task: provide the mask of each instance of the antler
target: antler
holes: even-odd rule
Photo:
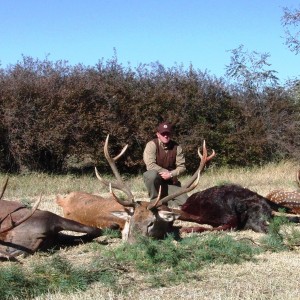
[[[187,193],[194,189],[198,184],[200,180],[200,172],[199,170],[197,180],[192,183],[189,187],[183,187],[179,189],[174,193],[164,197],[163,199],[160,199],[160,191],[156,201],[154,203],[150,203],[147,208],[150,210],[158,207],[179,196],[185,193]]]
[[[1,195],[0,196],[0,200],[1,200],[3,196],[7,186],[9,178],[7,177],[5,182],[2,188]]]
[[[25,221],[32,216],[33,213],[35,212],[39,205],[42,197],[41,195],[40,197],[36,202],[29,213],[27,214],[22,218],[16,222],[14,224],[11,220],[11,225],[0,229],[0,233],[3,233],[8,231],[19,225],[23,222]],[[3,186],[0,196],[0,200],[1,200],[3,196],[7,186],[9,178],[7,176],[7,178]],[[0,225],[4,220],[4,219],[8,217],[9,215],[11,218],[11,213],[10,213],[0,221]]]
[[[39,199],[36,201],[31,209],[28,214],[27,214],[22,218],[17,221],[18,222],[13,222],[12,219],[11,220],[11,225],[7,226],[8,227],[2,228],[0,230],[0,234],[3,233],[4,233],[10,230],[24,222],[32,216],[33,214],[37,209],[41,201],[42,197],[42,194]],[[6,217],[7,218],[8,216],[11,218],[11,213],[4,218],[2,219],[0,223],[2,223]],[[7,182],[6,183],[7,185]]]
[[[194,182],[198,175],[198,171],[202,172],[207,162],[211,160],[216,154],[214,150],[212,150],[212,154],[208,156],[207,151],[206,145],[206,141],[204,139],[202,149],[203,147],[203,154],[201,154],[200,150],[200,146],[198,149],[198,154],[200,158],[200,163],[198,168],[191,178],[183,185],[183,187],[187,187],[191,185]]]
[[[160,200],[156,200],[154,204],[153,203],[149,204],[148,209],[152,209],[155,207],[161,206],[161,205],[165,204],[172,199],[173,199],[178,196],[191,191],[197,186],[200,180],[200,175],[205,166],[205,164],[215,156],[215,152],[216,151],[212,150],[212,154],[209,156],[207,156],[207,152],[205,140],[203,142],[203,155],[201,154],[200,149],[199,147],[198,150],[198,154],[200,158],[200,164],[198,168],[191,178],[188,181],[188,182],[183,185],[179,190],[174,193],[167,196]]]
[[[296,174],[296,181],[299,187],[300,187],[300,170],[298,170]]]
[[[121,205],[126,206],[134,206],[134,197],[132,193],[128,187],[124,182],[117,168],[115,163],[125,152],[128,146],[129,145],[125,145],[120,153],[116,157],[112,158],[109,153],[108,149],[109,135],[107,135],[104,147],[104,154],[109,164],[116,179],[116,181],[111,183],[105,180],[100,176],[96,167],[95,168],[95,172],[97,177],[104,185],[113,187],[122,191],[127,195],[128,199],[126,200],[122,200],[117,197],[111,190],[111,192],[116,201],[120,203]]]

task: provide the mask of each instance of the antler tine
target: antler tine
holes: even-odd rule
[[[42,199],[42,193],[37,201],[36,201],[32,207],[31,212],[32,210],[32,213],[37,209]]]
[[[156,207],[157,207],[161,197],[161,189],[162,189],[160,185],[158,195],[156,201],[147,206],[147,209],[150,210]]]
[[[112,159],[115,161],[117,161],[126,151],[128,147],[128,144],[126,144],[123,148],[121,152],[119,153],[121,154],[119,154]]]
[[[207,157],[207,161],[210,161],[214,156],[215,158],[216,153],[215,150],[212,149],[212,154],[211,155]]]
[[[127,201],[121,199],[116,196],[112,189],[112,185],[113,184],[109,183],[109,189],[112,196],[114,200],[122,205],[127,207],[129,206],[133,207],[135,206],[135,202],[127,200]]]
[[[1,200],[3,196],[6,189],[8,183],[9,177],[7,177],[5,182],[2,188],[2,192],[1,193],[0,198]]]
[[[209,161],[216,155],[215,150],[212,149],[212,154],[209,156],[207,156],[207,153],[206,142],[204,139],[203,144],[203,155],[201,154],[200,147],[198,149],[198,154],[201,159],[202,159],[202,156],[205,160],[205,162],[208,162]]]
[[[299,187],[300,185],[300,170],[298,170],[296,174],[296,181]]]
[[[98,171],[96,167],[95,168],[95,172],[96,176],[99,180],[100,181],[106,186],[109,186],[111,184],[112,187],[116,189],[122,190],[125,194],[127,191],[121,187],[120,186],[119,184],[114,182],[110,182],[106,180],[102,177],[101,176]]]
[[[207,153],[206,142],[207,141],[203,140],[203,147],[202,145],[203,149],[203,155],[201,154],[200,147],[198,147],[198,154],[201,159],[203,158],[203,159],[207,157]]]
[[[201,154],[200,147],[198,149],[198,154],[200,158],[200,163],[198,168],[191,178],[182,186],[184,187],[188,187],[193,184],[193,183],[196,179],[198,175],[198,171],[202,172],[207,162],[211,160],[216,154],[214,150],[212,150],[212,154],[208,156],[207,151],[206,145],[206,141],[204,139],[202,148],[203,154]]]
[[[36,201],[32,207],[31,211],[22,218],[20,219],[16,222],[15,223],[11,222],[11,225],[0,229],[0,233],[4,233],[10,230],[24,222],[32,216],[33,214],[37,209],[41,201],[42,197],[42,195],[40,195],[40,198]],[[11,212],[9,215],[11,219]],[[5,218],[1,220],[3,221],[6,217]]]
[[[127,201],[133,202],[134,197],[132,193],[125,183],[124,182],[117,168],[115,163],[125,152],[128,146],[127,144],[122,150],[116,157],[112,158],[109,153],[108,149],[109,135],[107,135],[104,146],[104,153],[105,157],[107,160],[116,179],[116,181],[112,183],[111,182],[112,188],[113,187],[122,191],[127,195],[129,200]],[[110,183],[102,178],[99,174],[97,170],[97,168],[95,168],[95,172],[97,177],[101,182],[107,186],[110,184]]]
[[[107,160],[112,170],[112,171],[116,178],[118,182],[124,184],[120,175],[115,164],[115,161],[121,157],[121,153],[123,155],[125,151],[127,147],[125,146],[120,153],[120,154],[115,157],[117,159],[111,158],[111,157],[108,150],[109,134],[108,134],[105,141],[104,148],[104,153],[105,157]],[[124,149],[125,147],[125,150]]]

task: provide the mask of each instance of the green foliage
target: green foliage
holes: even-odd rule
[[[228,77],[235,80],[240,84],[234,87],[239,87],[246,92],[258,97],[258,92],[262,92],[265,87],[277,86],[278,82],[278,78],[276,76],[277,71],[268,69],[272,65],[267,61],[271,54],[265,53],[259,53],[255,51],[251,52],[244,50],[244,45],[240,45],[238,48],[231,50],[232,55],[230,64],[226,68],[226,72]]]
[[[280,251],[284,251],[300,245],[300,232],[298,228],[296,228],[295,223],[290,222],[287,217],[283,216],[273,218],[269,225],[268,235],[262,238],[262,245],[265,250],[273,251],[275,252]]]
[[[103,237],[104,236],[107,236],[109,238],[121,238],[121,234],[120,230],[115,230],[107,228],[104,228],[102,232]]]
[[[286,216],[282,215],[283,216],[278,216],[273,218],[270,223],[268,227],[268,234],[272,236],[278,236],[279,239],[282,239],[282,237],[280,233],[280,230],[282,226],[289,223],[289,222]],[[281,211],[282,213],[284,212],[282,211]]]
[[[228,235],[219,234],[221,235],[209,235],[200,237],[192,236],[179,241],[175,241],[172,236],[160,241],[142,237],[134,244],[125,244],[115,250],[113,256],[118,262],[122,262],[126,264],[133,264],[138,270],[144,274],[150,274],[149,281],[156,285],[169,285],[169,281],[174,283],[185,281],[192,276],[205,265],[213,263],[224,264],[236,264],[253,259],[254,255],[259,253],[259,249],[245,242],[236,241]]]
[[[116,283],[117,270],[107,268],[105,269],[98,265],[93,264],[83,267],[75,267],[67,260],[57,255],[55,255],[47,262],[34,265],[31,270],[24,270],[20,265],[12,265],[9,267],[2,267],[0,274],[0,289],[1,299],[31,299],[34,297],[44,294],[59,291],[65,293],[70,293],[80,290],[82,291],[86,290],[88,286],[94,282],[100,282],[112,286]]]
[[[285,218],[277,217],[271,222],[269,232],[262,241],[261,248],[246,239],[237,240],[225,233],[219,232],[199,235],[193,235],[176,241],[172,235],[163,240],[156,240],[141,236],[136,243],[132,244],[125,243],[113,249],[97,243],[91,243],[92,246],[86,244],[86,251],[93,251],[94,255],[92,260],[83,264],[74,264],[56,253],[43,262],[35,263],[25,269],[21,265],[12,263],[9,267],[1,267],[0,274],[0,287],[1,299],[30,299],[44,294],[57,292],[68,293],[73,293],[77,291],[85,291],[92,283],[99,282],[112,288],[117,292],[122,290],[124,294],[130,286],[120,284],[119,280],[124,281],[124,275],[130,270],[143,275],[144,282],[152,286],[168,286],[193,280],[199,280],[200,272],[205,266],[213,264],[240,264],[246,261],[255,260],[255,256],[265,251],[282,251],[294,245],[299,245],[300,233],[292,227],[292,230],[283,230],[285,226],[290,225]],[[134,278],[130,277],[131,285]]]
[[[268,229],[268,235],[264,236],[261,240],[264,249],[275,252],[287,250],[288,249],[284,242],[285,236],[285,235],[281,230],[283,226],[285,226],[289,225],[289,222],[287,218],[283,216],[278,216],[280,217],[274,217],[270,222]]]
[[[295,228],[295,226],[290,226],[290,231],[285,234],[285,243],[287,246],[287,247],[291,248],[297,246],[295,247],[299,247],[300,243],[300,230]]]
[[[21,204],[27,207],[27,208],[31,208],[32,201],[31,203],[30,199],[26,198],[21,198],[23,199],[20,199]]]
[[[259,165],[266,162],[274,161],[292,157],[298,157],[300,153],[296,147],[292,146],[300,143],[300,139],[293,133],[299,131],[299,105],[295,104],[288,87],[280,87],[276,75],[276,71],[271,69],[271,65],[268,61],[270,55],[267,53],[250,52],[244,49],[244,45],[240,45],[238,48],[231,50],[231,62],[226,68],[226,72],[229,79],[233,81],[230,91],[232,98],[242,105],[241,115],[235,118],[236,125],[236,132],[232,134],[233,146],[227,144],[228,152],[233,154],[231,158],[228,162],[242,166],[251,165]],[[238,153],[244,152],[243,156]],[[290,150],[286,151],[289,146]]]

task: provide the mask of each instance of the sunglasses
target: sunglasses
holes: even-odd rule
[[[172,135],[168,132],[164,132],[160,133],[162,136],[168,136]]]

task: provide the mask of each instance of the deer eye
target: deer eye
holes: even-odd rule
[[[148,227],[152,227],[154,224],[154,222],[152,221],[148,223]]]

